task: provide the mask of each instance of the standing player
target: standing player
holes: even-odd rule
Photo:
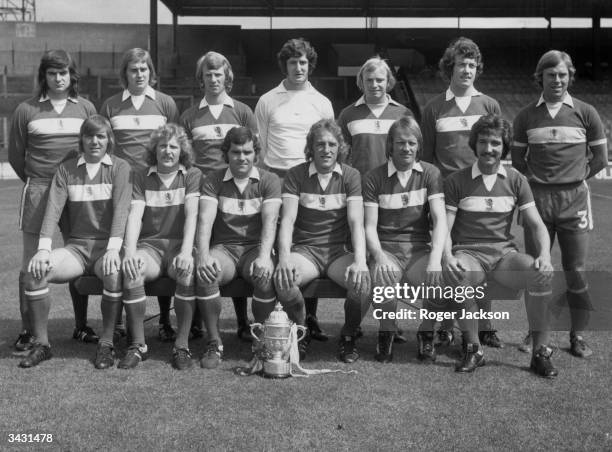
[[[224,137],[230,129],[236,126],[248,127],[256,133],[257,125],[253,113],[247,105],[229,97],[233,84],[233,72],[229,61],[221,54],[214,52],[208,52],[198,60],[196,67],[196,80],[204,90],[204,96],[198,105],[193,106],[183,113],[181,121],[193,143],[195,158],[195,165],[206,175],[209,171],[227,168],[227,163],[221,150]],[[241,340],[251,340],[247,309],[247,299],[242,297],[235,297],[233,301],[237,318],[238,328],[237,334]]]
[[[305,321],[304,303],[300,288],[316,278],[325,275],[348,290],[345,306],[345,322],[342,329],[338,356],[343,362],[352,363],[359,358],[355,343],[357,332],[363,315],[368,309],[369,274],[366,262],[366,250],[363,223],[363,206],[359,171],[342,163],[346,153],[342,132],[333,120],[324,119],[314,124],[308,133],[305,154],[306,162],[292,168],[284,179],[282,215],[278,241],[279,260],[275,275],[275,283],[278,297],[293,321],[303,325]],[[305,357],[308,337],[299,343],[301,359]],[[354,252],[348,250],[349,236]]]
[[[593,226],[589,190],[586,180],[601,171],[607,163],[607,142],[603,125],[595,108],[569,95],[568,90],[574,80],[575,69],[569,54],[560,51],[552,50],[545,53],[538,62],[534,76],[542,91],[539,100],[530,104],[520,111],[514,122],[515,134],[512,149],[512,162],[517,169],[526,175],[534,194],[536,205],[546,225],[552,244],[556,236],[559,241],[567,286],[567,298],[571,314],[570,349],[572,354],[578,357],[589,357],[593,352],[583,339],[583,332],[588,324],[591,305],[585,271],[588,248],[589,233]],[[534,237],[525,234],[527,252],[532,253],[535,247]],[[523,348],[529,350],[530,341],[528,335]]]
[[[322,119],[334,119],[334,112],[331,102],[314,88],[308,81],[317,64],[317,53],[310,43],[302,38],[296,38],[287,40],[276,56],[280,70],[286,77],[279,85],[263,95],[257,103],[255,111],[261,142],[263,167],[283,178],[289,169],[304,162],[304,152],[307,134],[314,123]],[[309,335],[318,340],[327,340],[327,336],[321,331],[316,317],[317,299],[307,299],[306,303]]]
[[[274,269],[272,254],[280,205],[280,183],[277,176],[263,169],[257,169],[254,165],[260,150],[257,138],[252,129],[245,127],[231,128],[225,137],[221,149],[228,163],[228,168],[209,172],[202,182],[198,228],[197,289],[197,303],[203,315],[209,338],[206,352],[200,361],[202,368],[217,368],[223,356],[223,347],[218,326],[222,305],[219,287],[229,283],[239,275],[254,286],[252,308],[255,321],[263,323],[274,307],[275,295],[272,280]]]
[[[146,358],[148,352],[144,334],[144,320],[146,308],[145,282],[154,280],[165,274],[176,280],[175,308],[179,327],[173,358],[174,367],[186,368],[192,364],[187,342],[195,298],[193,268],[193,250],[198,211],[199,186],[201,175],[200,171],[192,166],[193,156],[189,140],[183,128],[171,123],[160,127],[151,136],[147,157],[150,168],[134,173],[132,202],[126,229],[123,264],[123,297],[129,330],[132,341],[125,356],[118,364],[119,368],[133,368]]]
[[[29,354],[19,363],[20,367],[32,367],[52,357],[48,337],[47,326],[50,306],[49,283],[60,283],[72,280],[84,274],[95,274],[103,281],[104,287],[101,304],[103,328],[94,362],[96,369],[109,368],[112,364],[112,352],[114,327],[121,308],[121,287],[120,254],[127,218],[131,193],[129,164],[113,155],[114,139],[110,124],[103,116],[96,115],[84,121],[80,129],[80,155],[60,164],[52,180],[38,242],[38,250],[28,264],[28,274],[25,278],[25,296],[28,301],[35,343]],[[67,238],[64,248],[51,250],[52,235],[65,207],[66,208]]]
[[[101,109],[101,114],[110,120],[117,142],[117,155],[127,161],[135,171],[148,167],[145,156],[151,133],[159,127],[169,122],[177,123],[178,119],[178,111],[174,100],[169,96],[153,89],[157,81],[157,75],[149,52],[139,48],[133,48],[124,53],[119,71],[119,78],[123,91],[111,97],[105,101]],[[158,297],[160,309],[159,330],[159,336],[162,341],[171,341],[175,339],[175,332],[171,326],[169,314],[171,301],[171,297]]]
[[[362,177],[371,170],[385,163],[387,159],[386,143],[388,130],[395,121],[405,115],[412,116],[412,112],[407,108],[394,100],[388,94],[395,85],[396,81],[387,63],[378,56],[367,60],[360,69],[356,77],[356,83],[363,95],[354,103],[342,110],[338,119],[345,140],[350,148],[348,163],[360,171]],[[398,329],[394,337],[395,341],[406,342],[403,332]]]
[[[450,284],[462,286],[482,286],[488,277],[507,287],[518,289],[525,288],[529,294],[525,299],[528,321],[533,330],[534,350],[530,368],[538,375],[549,378],[555,377],[557,372],[550,360],[553,351],[546,346],[548,337],[547,313],[552,292],[551,285],[552,268],[549,249],[550,243],[546,228],[535,206],[534,199],[526,178],[513,168],[506,170],[500,163],[509,151],[511,136],[510,123],[496,115],[489,115],[481,118],[473,125],[468,142],[478,160],[471,166],[450,175],[445,181],[445,197],[449,234],[444,255],[444,271]],[[462,361],[456,365],[455,371],[463,373],[470,372],[486,364],[477,333],[477,321],[473,316],[482,312],[473,298],[465,300],[458,319],[464,338],[464,353]],[[535,259],[530,255],[518,252],[510,232],[515,209],[520,212],[525,225],[536,240]]]
[[[60,162],[75,155],[79,147],[79,130],[84,120],[96,113],[95,108],[88,100],[78,96],[78,87],[79,75],[74,61],[68,53],[63,50],[49,50],[44,53],[38,69],[38,82],[39,90],[36,96],[20,104],[12,116],[8,153],[9,162],[18,176],[25,184],[21,200],[19,225],[22,232],[23,249],[22,258],[22,266],[19,276],[19,294],[22,330],[15,344],[15,348],[20,351],[29,350],[33,345],[32,329],[26,301],[23,294],[24,277],[27,273],[27,265],[35,253],[47,201],[49,186]],[[97,342],[98,336],[87,324],[87,297],[83,300],[71,283],[70,292],[72,296],[76,327],[73,334],[73,338],[89,342]]]
[[[418,161],[423,139],[420,129],[414,118],[403,116],[391,125],[386,142],[386,151],[388,162],[368,173],[364,180],[363,189],[365,212],[365,231],[368,249],[370,253],[370,270],[373,287],[382,286],[394,286],[402,281],[407,281],[415,287],[424,282],[428,287],[441,284],[441,261],[444,244],[447,234],[442,179],[439,170],[431,164]],[[396,322],[383,317],[380,322],[376,360],[389,363],[392,359],[392,344],[396,329]],[[417,335],[419,348],[418,359],[434,361],[433,332],[420,331]],[[392,299],[379,306],[384,313],[396,312],[398,299]],[[431,226],[434,234],[429,234]]]
[[[453,172],[470,166],[477,160],[468,143],[471,126],[482,116],[489,114],[502,114],[497,101],[476,90],[474,83],[483,70],[483,60],[478,45],[468,38],[460,37],[449,44],[439,62],[439,68],[443,78],[450,82],[447,90],[430,100],[424,108],[421,124],[424,144],[422,160],[437,165],[445,179]],[[480,322],[480,339],[483,344],[493,347],[501,347],[502,343],[492,327],[490,320]],[[452,321],[444,321],[438,333],[442,343],[448,344],[453,342]],[[480,306],[487,311],[491,311],[490,300]]]

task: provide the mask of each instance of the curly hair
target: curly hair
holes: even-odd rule
[[[284,44],[277,55],[277,59],[279,67],[283,75],[287,75],[287,62],[290,58],[295,57],[300,58],[303,54],[308,60],[308,71],[309,75],[312,73],[316,66],[318,57],[317,53],[310,43],[303,38],[302,37],[290,39]]]
[[[151,133],[145,156],[145,160],[148,165],[151,166],[157,165],[157,148],[160,142],[164,141],[168,141],[175,137],[179,145],[180,149],[179,163],[188,169],[193,166],[194,158],[191,143],[183,127],[173,123],[166,123]]]
[[[115,146],[115,139],[111,124],[108,119],[100,115],[96,114],[89,117],[82,123],[79,134],[79,151],[84,152],[82,140],[84,136],[93,136],[102,131],[106,133],[108,141],[106,150],[106,154],[113,154]]]
[[[225,75],[225,92],[230,93],[233,86],[234,74],[230,63],[224,55],[213,51],[208,51],[206,54],[199,58],[196,64],[196,79],[202,88],[204,87],[204,74],[207,69],[217,69],[222,68]]]
[[[228,154],[232,144],[241,145],[249,142],[253,142],[253,148],[256,156],[255,161],[256,162],[260,152],[261,148],[257,135],[249,128],[240,126],[241,127],[234,127],[228,131],[221,146],[221,150],[225,160],[228,164],[229,162]]]
[[[537,64],[535,72],[533,76],[536,82],[541,89],[543,86],[543,73],[545,69],[551,68],[563,63],[566,65],[569,73],[569,80],[568,87],[571,87],[575,79],[576,70],[571,58],[566,52],[555,50],[550,50],[543,54]]]
[[[479,135],[489,135],[493,134],[498,135],[502,138],[503,147],[501,159],[504,159],[507,155],[509,151],[512,138],[512,127],[510,123],[500,116],[493,114],[481,116],[471,128],[468,144],[477,157],[476,145]]]
[[[119,70],[119,77],[121,85],[126,90],[128,86],[127,75],[127,69],[129,64],[135,62],[145,62],[149,69],[149,85],[154,86],[157,82],[157,76],[150,53],[146,50],[139,48],[132,48],[125,52],[122,58]]]
[[[482,55],[479,48],[473,40],[463,37],[459,37],[450,43],[448,47],[445,50],[443,55],[438,64],[441,75],[446,81],[450,81],[452,77],[456,57],[458,56],[462,58],[470,58],[475,60],[477,64],[477,76],[481,74],[483,70],[483,62]]]
[[[38,71],[37,82],[38,80],[38,89],[37,93],[38,97],[42,97],[46,96],[49,89],[46,78],[46,71],[49,69],[68,69],[70,76],[69,96],[74,98],[78,97],[78,88],[80,76],[77,69],[75,61],[68,52],[60,49],[45,51],[41,59]]]
[[[312,125],[307,135],[306,141],[305,152],[304,150],[306,161],[314,161],[314,143],[317,133],[322,130],[330,132],[334,137],[338,143],[337,163],[343,163],[346,159],[348,154],[348,150],[340,128],[336,122],[332,119],[321,119]]]
[[[360,68],[356,77],[356,83],[361,92],[364,92],[364,77],[368,74],[378,69],[383,69],[386,71],[387,81],[387,92],[390,92],[394,87],[396,83],[396,80],[387,62],[378,56],[376,56],[367,60]]]
[[[402,116],[393,123],[388,131],[386,143],[386,155],[387,159],[391,158],[393,151],[393,145],[396,135],[400,131],[406,131],[417,139],[418,149],[415,157],[415,161],[419,160],[422,152],[423,144],[423,138],[421,130],[416,120],[410,116]]]

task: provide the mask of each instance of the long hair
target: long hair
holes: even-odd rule
[[[406,131],[417,139],[418,149],[415,157],[415,161],[419,160],[422,153],[423,145],[423,139],[421,130],[417,122],[413,117],[407,116],[402,116],[393,123],[388,131],[385,150],[387,159],[391,158],[393,151],[393,144],[395,140],[395,135],[402,130]]]
[[[210,51],[198,59],[196,66],[196,79],[202,88],[204,88],[204,74],[207,69],[217,69],[222,68],[225,75],[225,92],[230,93],[233,86],[234,74],[230,63],[224,55],[213,51]]]
[[[542,55],[537,64],[536,69],[534,74],[534,78],[539,87],[543,88],[543,78],[542,78],[544,70],[556,66],[561,63],[565,64],[569,73],[568,89],[573,84],[575,77],[576,70],[573,64],[571,57],[565,52],[557,50],[550,50]]]
[[[329,131],[335,138],[338,143],[337,163],[342,163],[345,161],[348,154],[347,146],[343,137],[341,129],[333,119],[321,119],[312,125],[307,135],[305,150],[305,157],[306,161],[310,161],[314,160],[314,141],[317,133],[321,130]]]
[[[145,62],[149,69],[149,85],[154,86],[157,82],[157,76],[150,53],[146,50],[139,48],[132,48],[125,52],[122,58],[119,70],[119,77],[121,85],[126,90],[128,86],[127,75],[127,69],[129,64],[133,62]]]
[[[301,57],[302,55],[306,56],[309,64],[308,69],[309,76],[312,73],[316,66],[318,57],[317,53],[311,44],[303,38],[297,38],[289,39],[281,48],[277,55],[277,59],[279,67],[283,75],[287,75],[287,61],[293,57]]]
[[[106,150],[106,154],[112,155],[115,147],[115,139],[110,122],[103,116],[97,114],[89,117],[82,123],[79,134],[79,151],[84,152],[82,140],[84,136],[93,136],[101,131],[105,132],[108,138],[108,142]]]
[[[503,147],[501,159],[504,159],[507,155],[510,149],[510,145],[512,138],[512,128],[511,124],[500,116],[493,114],[489,114],[478,119],[471,129],[468,144],[477,156],[476,145],[479,135],[489,135],[493,134],[498,135],[502,138]]]
[[[249,128],[240,126],[241,127],[236,126],[228,131],[221,145],[221,149],[226,163],[229,163],[229,159],[228,154],[232,144],[241,145],[252,141],[255,154],[255,162],[257,162],[261,148],[257,135]]]
[[[376,56],[367,60],[360,68],[356,77],[356,84],[363,94],[364,90],[364,79],[365,75],[376,70],[381,68],[386,71],[387,81],[387,92],[390,92],[396,84],[396,80],[387,62],[378,56]]]
[[[74,98],[78,97],[78,86],[80,77],[74,60],[69,53],[64,50],[58,49],[45,51],[41,59],[38,71],[38,89],[37,96],[42,97],[46,96],[48,91],[48,87],[46,79],[46,71],[51,68],[56,69],[62,69],[67,68],[69,72],[70,76],[69,96]]]
[[[180,147],[179,163],[183,165],[188,170],[193,164],[194,159],[192,147],[189,139],[183,127],[173,123],[167,123],[152,132],[147,148],[145,156],[145,161],[149,166],[153,166],[157,165],[157,146],[162,141],[168,141],[175,137]]]
[[[450,43],[448,47],[445,50],[443,55],[438,64],[441,75],[446,81],[450,81],[452,77],[456,57],[459,56],[463,58],[470,58],[475,60],[477,64],[477,76],[481,74],[484,66],[481,52],[475,42],[468,38],[460,37]]]

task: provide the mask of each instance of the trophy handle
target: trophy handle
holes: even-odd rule
[[[298,337],[297,342],[299,342],[305,338],[306,337],[307,329],[306,327],[300,325],[296,325],[298,332],[301,331],[302,334],[300,336],[298,333]]]
[[[255,330],[263,331],[263,325],[260,323],[252,323],[250,326],[250,332],[252,336],[257,342],[261,342],[260,338],[255,334]]]

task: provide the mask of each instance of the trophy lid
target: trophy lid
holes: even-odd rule
[[[283,309],[281,303],[277,301],[274,310],[270,314],[268,318],[265,322],[265,324],[270,325],[290,325],[291,323],[287,314]]]

